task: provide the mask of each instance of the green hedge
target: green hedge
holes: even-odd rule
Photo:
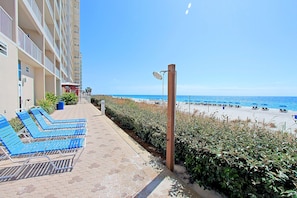
[[[203,115],[188,115],[177,111],[176,116],[175,141],[175,155],[176,163],[183,163],[187,169],[191,176],[191,180],[207,188],[215,190],[229,197],[297,197],[297,155],[296,136],[287,133],[275,132],[272,133],[263,128],[252,125],[248,122],[240,121],[229,123],[220,122],[214,117],[207,117]],[[106,114],[110,117],[124,129],[131,130],[135,132],[142,140],[153,145],[161,152],[165,155],[166,121],[166,110],[156,105],[149,105],[142,103],[137,103],[131,100],[97,96],[96,100],[104,99],[106,106]]]
[[[56,108],[56,104],[53,104],[52,101],[46,99],[42,99],[42,100],[37,101],[37,105],[41,107],[47,112],[50,114],[54,112]]]

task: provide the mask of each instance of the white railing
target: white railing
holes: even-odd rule
[[[49,0],[46,0],[46,3],[49,9],[50,13],[52,17],[53,20],[54,18],[54,16],[52,7]]]
[[[54,44],[54,40],[52,35],[46,23],[44,23],[44,28],[46,33],[46,37],[47,36],[49,40],[52,45]]]
[[[62,65],[61,70],[64,74],[68,74],[66,72],[66,68]]]
[[[60,6],[58,1],[56,0],[55,1],[56,9],[60,11]]]
[[[60,51],[55,42],[54,45],[55,50],[59,57],[60,57]]]
[[[26,0],[29,4],[35,15],[40,24],[41,24],[42,20],[42,15],[37,4],[35,0]]]
[[[55,68],[55,74],[59,79],[60,77],[60,70],[57,68]]]
[[[45,57],[45,65],[47,69],[53,73],[54,73],[54,65],[52,61],[46,56]]]
[[[12,19],[0,5],[0,32],[1,32],[9,38],[12,39]]]
[[[60,37],[60,33],[61,35],[60,30],[60,29],[56,20],[54,22],[56,30],[58,33],[59,39]]]
[[[18,31],[18,43],[19,47],[23,49],[25,51],[36,60],[40,63],[42,63],[42,52],[37,46],[29,37],[29,35],[25,34],[21,28],[19,26]]]

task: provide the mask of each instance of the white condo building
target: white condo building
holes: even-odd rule
[[[82,80],[80,45],[80,0],[0,0],[0,99],[0,114],[3,114],[8,120],[16,116],[15,111],[19,108],[27,109],[36,104],[38,100],[45,99],[45,95],[48,91],[57,95],[61,95],[63,91],[62,87],[63,83],[75,83],[81,86]]]

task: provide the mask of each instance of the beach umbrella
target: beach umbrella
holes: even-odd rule
[[[260,105],[262,106],[262,110],[268,110],[267,106],[269,106],[265,103]]]
[[[280,109],[282,109],[286,110],[287,106],[288,105],[280,105],[280,107],[279,105]]]
[[[280,106],[280,111],[283,112],[287,112],[286,108],[288,107],[285,105],[280,105],[279,108]]]
[[[254,109],[258,109],[258,104],[256,103],[252,103],[252,108]]]

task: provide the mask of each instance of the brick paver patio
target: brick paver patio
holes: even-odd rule
[[[181,181],[161,164],[151,155],[125,133],[109,119],[91,104],[86,102],[75,105],[65,106],[63,110],[57,110],[51,115],[56,119],[79,118],[86,118],[88,132],[86,137],[87,143],[86,147],[75,166],[71,171],[51,172],[43,171],[46,167],[28,166],[28,172],[34,172],[34,174],[23,174],[21,177],[7,181],[0,181],[0,197],[41,197],[48,198],[71,197],[199,197],[192,191]],[[0,162],[0,172],[2,167]]]

